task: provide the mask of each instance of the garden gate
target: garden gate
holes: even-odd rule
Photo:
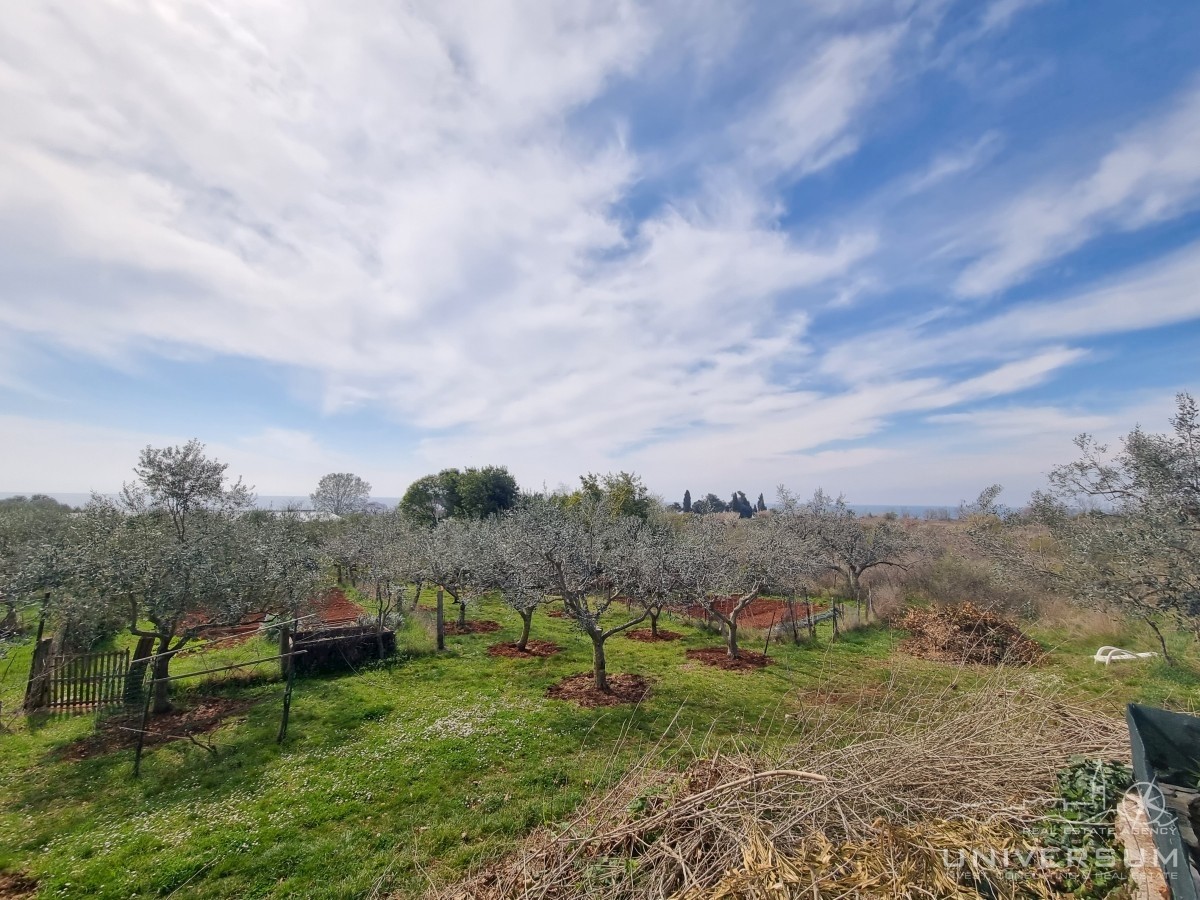
[[[44,640],[36,646],[25,702],[26,709],[76,710],[81,711],[126,703],[130,688],[130,676],[140,674],[144,666],[140,659],[150,650],[140,643],[135,659],[135,670],[132,674],[129,649],[69,655],[50,655],[50,640]]]

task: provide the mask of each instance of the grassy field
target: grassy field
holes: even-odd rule
[[[590,668],[590,645],[563,620],[536,615],[533,636],[557,641],[565,650],[553,658],[510,660],[488,656],[488,645],[518,635],[518,618],[499,604],[485,604],[471,615],[503,622],[502,632],[449,638],[447,652],[435,654],[426,624],[411,618],[399,634],[399,656],[356,673],[298,680],[289,735],[282,748],[274,742],[282,695],[275,664],[262,665],[257,684],[232,679],[192,685],[176,695],[181,706],[212,695],[251,703],[212,734],[216,755],[184,740],[158,746],[147,754],[141,780],[131,778],[132,751],[120,750],[80,761],[63,760],[64,748],[92,733],[96,720],[86,715],[26,720],[9,713],[19,702],[28,666],[29,646],[18,648],[0,663],[4,730],[0,730],[0,869],[36,877],[43,897],[351,898],[386,894],[417,895],[508,849],[537,825],[559,823],[591,795],[649,753],[664,767],[681,768],[697,755],[732,746],[768,752],[789,738],[789,714],[831,686],[850,692],[886,682],[915,685],[974,678],[976,673],[912,659],[897,651],[900,634],[876,626],[852,632],[833,643],[824,630],[815,646],[772,644],[773,666],[749,674],[720,671],[683,659],[684,649],[719,644],[719,637],[675,622],[684,640],[650,645],[616,636],[609,642],[609,671],[642,673],[653,681],[653,694],[639,706],[586,709],[544,697],[550,684]],[[1021,676],[1060,685],[1066,695],[1116,716],[1131,699],[1193,710],[1200,695],[1194,655],[1177,671],[1158,663],[1097,666],[1089,660],[1099,643],[1129,641],[1131,636],[1034,632],[1051,650],[1049,662]],[[240,647],[184,657],[172,666],[176,674],[277,652],[259,638]]]

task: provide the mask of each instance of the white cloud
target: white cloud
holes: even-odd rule
[[[902,184],[900,194],[905,195],[913,195],[927,190],[977,168],[993,156],[1004,142],[998,131],[988,131],[970,145],[942,154],[934,158],[926,169],[912,176]]]
[[[135,476],[133,470],[142,447],[181,444],[193,436],[149,429],[143,431],[16,415],[0,415],[0,431],[7,437],[0,452],[1,489],[31,493],[111,493]],[[270,427],[230,441],[206,441],[206,453],[227,464],[230,477],[241,477],[260,494],[292,494],[310,490],[324,473],[361,467],[363,460],[325,449],[310,433]]]
[[[428,436],[429,454],[463,438],[473,447],[554,441],[614,450],[699,421],[720,428],[791,399],[773,383],[772,367],[801,353],[809,314],[780,301],[842,276],[876,246],[870,230],[829,228],[799,237],[778,229],[779,208],[752,175],[767,139],[709,172],[705,188],[632,225],[617,210],[641,172],[618,121],[572,128],[571,115],[650,57],[671,18],[631,3],[369,6],[311,9],[223,2],[202,8],[91,6],[70,21],[35,3],[21,8],[1,49],[0,232],[18,260],[19,283],[0,300],[0,324],[111,361],[154,353],[214,353],[248,357],[318,372],[326,411],[376,404]],[[815,62],[798,66],[772,107],[784,129],[781,162],[805,171],[854,130],[897,38],[889,31],[813,39]],[[709,59],[721,42],[695,40]]]
[[[1175,217],[1200,205],[1200,128],[1200,83],[1194,83],[1176,97],[1168,109],[1123,136],[1088,175],[1061,183],[1044,183],[1028,189],[983,227],[981,256],[964,270],[955,285],[960,294],[970,296],[992,294],[1020,281],[1048,262],[1080,247],[1093,238],[1108,231],[1132,230]]]
[[[776,88],[768,102],[737,128],[737,140],[747,142],[751,159],[770,170],[797,176],[818,171],[857,149],[856,117],[867,104],[876,97],[891,71],[893,56],[903,36],[903,28],[893,27],[872,32],[850,35],[834,39],[816,53],[812,61],[800,66]]]
[[[1030,306],[939,338],[917,325],[874,333],[827,351],[813,324],[828,310],[889,283],[884,273],[864,270],[885,244],[875,217],[789,226],[781,186],[830,167],[872,134],[874,111],[904,77],[903,58],[935,31],[944,3],[893,4],[819,5],[788,22],[802,36],[787,59],[754,60],[760,84],[716,108],[700,130],[715,146],[677,165],[630,141],[634,130],[605,104],[611,90],[694,71],[714,85],[753,11],[714,0],[712,18],[680,2],[384,2],[303,7],[274,0],[135,7],[113,1],[79,5],[68,18],[39,1],[9,11],[0,54],[0,329],[128,368],[153,355],[216,360],[228,354],[289,368],[314,389],[311,404],[331,415],[357,406],[403,423],[413,446],[345,457],[308,432],[271,428],[209,448],[268,494],[303,490],[330,469],[358,470],[384,493],[397,493],[412,476],[444,466],[507,461],[524,484],[570,482],[582,469],[639,468],[655,486],[765,487],[803,472],[841,475],[895,462],[891,447],[826,448],[826,444],[867,440],[900,416],[934,414],[1041,385],[1085,355],[1074,339],[1191,315],[1180,286],[1197,272],[1188,257],[1132,282],[1056,304]],[[112,489],[144,445],[188,438],[8,417],[14,435],[1,468],[13,489]],[[1190,184],[1188,160],[1145,165],[1136,134],[1080,190],[1060,192],[1085,227],[1129,226],[1169,214],[1170,188]],[[991,132],[934,160],[903,187],[911,194],[973,171],[991,158],[999,139]],[[1034,266],[1022,236],[998,229],[977,265]],[[1023,3],[999,0],[980,21],[1000,29]],[[1056,253],[1069,239],[1042,226],[1038,245]],[[1121,305],[1133,289],[1152,310],[1133,316]],[[967,374],[912,375],[960,362]],[[1188,134],[1181,112],[1162,126]],[[60,483],[74,472],[88,472],[88,484]],[[849,386],[830,388],[830,371]]]
[[[859,336],[831,348],[820,365],[825,372],[852,380],[894,377],[898,374],[990,360],[1027,356],[1033,348],[1059,342],[1151,329],[1200,318],[1200,295],[1194,287],[1200,282],[1200,243],[1194,243],[1161,259],[1155,260],[1063,299],[1023,303],[976,322],[955,327],[952,320],[940,318],[925,325],[882,329]]]

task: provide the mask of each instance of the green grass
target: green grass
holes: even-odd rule
[[[92,731],[90,716],[3,718],[11,730],[0,733],[0,869],[32,874],[46,897],[350,898],[368,896],[375,888],[414,895],[510,848],[534,827],[566,820],[581,803],[650,752],[666,766],[683,766],[695,753],[730,745],[768,752],[786,739],[785,716],[831,682],[847,690],[888,680],[895,668],[907,678],[948,681],[965,676],[952,668],[913,660],[894,653],[900,635],[881,628],[864,628],[830,644],[825,630],[816,646],[771,645],[775,665],[754,673],[730,673],[685,662],[684,649],[720,643],[718,637],[673,621],[668,627],[686,634],[682,641],[650,645],[615,636],[608,644],[609,672],[637,672],[653,679],[653,694],[637,707],[586,709],[544,698],[546,689],[564,676],[590,670],[590,644],[563,620],[536,615],[533,636],[557,641],[566,651],[548,660],[492,658],[486,646],[518,635],[518,618],[499,604],[485,602],[471,617],[499,619],[505,626],[501,633],[449,638],[445,654],[435,654],[425,626],[411,619],[399,635],[400,655],[351,674],[298,680],[287,742],[275,744],[282,687],[277,681],[248,685],[184,683],[176,698],[182,706],[201,691],[254,700],[249,712],[215,731],[216,757],[184,741],[157,747],[147,753],[140,781],[131,779],[131,750],[73,763],[58,759],[60,749]],[[1057,680],[1071,693],[1115,714],[1127,700],[1144,699],[1186,707],[1200,684],[1194,674],[1165,673],[1160,665],[1096,666],[1083,647],[1063,647],[1033,677]],[[173,664],[174,675],[277,652],[267,640],[257,640],[232,649],[184,657]],[[0,689],[5,711],[19,703],[28,664],[28,646],[16,650]],[[761,650],[761,639],[747,635],[743,647]],[[277,677],[277,663],[268,663],[262,675]]]

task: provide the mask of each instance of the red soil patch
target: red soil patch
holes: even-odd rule
[[[356,624],[359,617],[366,614],[366,610],[348,599],[340,588],[332,588],[315,602],[313,612],[317,612],[316,620],[322,626],[339,626]],[[303,627],[316,628],[313,619],[306,619]]]
[[[546,694],[549,698],[571,701],[582,707],[590,708],[640,702],[649,693],[650,683],[641,676],[630,674],[608,675],[609,693],[601,692],[595,688],[592,673],[585,673],[566,678],[549,688]]]
[[[266,617],[265,611],[248,615],[235,625],[212,625],[204,614],[191,614],[184,619],[183,628],[196,628],[201,641],[215,641],[205,645],[204,649],[241,644],[260,633]],[[312,630],[356,624],[360,616],[366,615],[366,610],[348,599],[340,588],[333,588],[313,600],[311,612],[300,624],[301,628]],[[184,652],[198,652],[201,648],[185,648]]]
[[[11,873],[0,873],[0,900],[25,900],[25,898],[32,898],[36,895],[38,888],[37,882],[19,874]]]
[[[258,634],[266,617],[266,613],[255,613],[244,618],[236,625],[213,625],[206,622],[206,617],[198,614],[190,614],[184,618],[183,627],[196,629],[199,640],[206,642],[204,649],[232,646],[243,643]],[[201,648],[186,648],[182,653],[199,652]]]
[[[501,643],[493,645],[488,648],[489,655],[501,657],[514,658],[548,657],[560,652],[562,648],[553,642],[534,639],[530,639],[527,643],[524,651],[518,649],[514,643]]]
[[[769,628],[774,624],[779,624],[789,621],[789,612],[786,602],[780,599],[759,597],[754,599],[742,612],[737,619],[739,627]],[[714,602],[715,608],[723,614],[728,614],[736,604],[738,598],[731,596],[718,599]],[[687,607],[686,614],[692,618],[705,619],[708,613],[698,603]],[[804,603],[796,602],[795,611],[798,621],[803,621],[807,617]],[[810,605],[812,615],[824,611],[828,606],[814,603]]]
[[[706,648],[693,649],[686,651],[687,658],[697,660],[707,665],[734,671],[748,671],[762,668],[771,663],[770,659],[762,653],[741,649],[737,658],[730,658],[725,648],[710,647]]]
[[[455,622],[444,623],[444,633],[449,636],[485,633],[491,633],[500,630],[502,624],[489,620],[472,620],[466,622],[464,627]]]
[[[179,740],[186,740],[213,731],[227,719],[243,712],[252,705],[252,701],[223,698],[207,697],[188,707],[149,717],[145,742],[147,747]],[[63,749],[60,758],[70,761],[82,760],[135,746],[141,718],[139,713],[117,716],[103,721],[99,732],[74,742]]]
[[[663,629],[658,630],[656,637],[649,628],[631,630],[626,632],[625,636],[630,639],[643,642],[664,642],[677,640],[683,638],[682,634]]]

